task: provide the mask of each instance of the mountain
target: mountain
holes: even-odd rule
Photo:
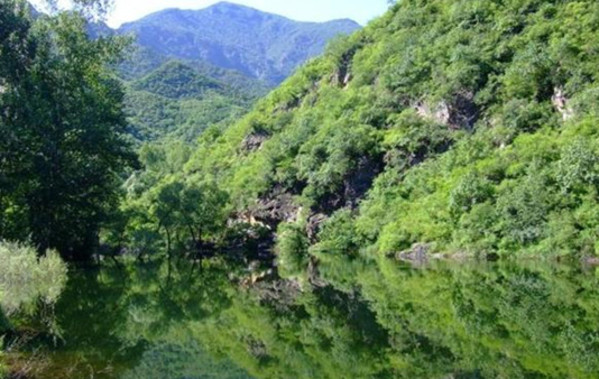
[[[149,74],[133,83],[132,88],[136,90],[142,90],[162,96],[173,99],[187,98],[191,97],[200,98],[212,93],[225,93],[226,89],[223,84],[199,73],[191,67],[179,62],[173,61],[165,64]]]
[[[505,2],[456,0],[400,1],[384,16],[349,37],[334,43],[324,56],[306,64],[229,129],[205,133],[185,172],[216,183],[228,193],[237,222],[275,232],[280,272],[292,273],[319,261],[321,271],[330,262],[351,261],[361,256],[424,259],[432,253],[487,256],[492,254],[519,256],[530,254],[587,256],[598,254],[599,172],[599,50],[595,48],[599,42],[599,5],[596,1],[526,0]]]
[[[207,127],[225,122],[231,122],[249,110],[254,101],[266,92],[266,87],[253,80],[236,73],[192,62],[185,62],[170,60],[160,65],[143,76],[137,78],[133,76],[126,83],[126,93],[125,100],[130,125],[129,132],[138,142],[148,142],[172,138],[192,143]]]
[[[249,76],[275,84],[280,83],[300,65],[307,60],[320,54],[329,40],[340,34],[347,35],[361,27],[352,20],[339,20],[322,23],[298,22],[276,15],[232,3],[223,2],[201,10],[190,10],[170,9],[155,13],[134,22],[123,25],[117,32],[121,34],[135,34],[138,44],[162,56],[185,60],[204,61],[221,68],[236,70]]]
[[[164,56],[150,49],[137,45],[133,45],[129,50],[125,60],[119,64],[117,70],[120,77],[126,81],[133,81],[138,80],[150,74],[156,70],[161,71],[163,65],[167,65],[171,63],[181,63],[185,66],[192,69],[198,74],[226,85],[238,91],[259,96],[266,94],[271,86],[264,82],[254,78],[247,76],[240,72],[233,70],[225,69],[200,60],[186,60],[176,59]]]
[[[350,20],[340,20],[323,23],[299,22],[232,3],[220,3],[199,11],[169,9],[153,14],[115,30],[102,22],[90,22],[85,26],[91,38],[116,35],[134,35],[137,42],[131,46],[125,60],[116,69],[126,86],[126,102],[131,124],[129,130],[136,143],[154,141],[173,137],[192,142],[208,127],[216,123],[222,126],[247,111],[254,102],[287,77],[297,67],[309,59],[322,53],[328,41],[340,34],[349,34],[361,26]],[[210,112],[210,106],[218,111]]]

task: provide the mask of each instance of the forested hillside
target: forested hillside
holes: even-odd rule
[[[403,1],[366,28],[329,46],[324,56],[310,62],[259,103],[251,113],[227,128],[230,119],[242,113],[252,100],[233,84],[204,69],[187,62],[163,61],[150,69],[128,70],[129,108],[133,110],[132,124],[156,124],[169,131],[196,117],[202,122],[191,122],[171,135],[183,142],[202,134],[199,146],[191,148],[180,142],[143,147],[138,157],[144,169],[133,174],[125,184],[127,195],[103,236],[105,242],[147,252],[162,248],[187,250],[210,243],[239,246],[258,241],[262,251],[274,239],[281,269],[293,272],[306,265],[311,257],[324,261],[337,258],[352,259],[360,255],[412,257],[429,253],[480,255],[541,254],[595,256],[597,200],[596,101],[599,91],[596,85],[598,51],[595,47],[598,6],[592,1],[551,1],[515,0],[499,4],[493,1],[436,1],[429,2]],[[159,138],[140,127],[140,139]]]
[[[117,207],[129,209],[129,201],[123,202],[121,184],[126,181],[127,191],[139,185],[136,179],[143,177],[150,189],[154,183],[149,178],[155,170],[157,180],[165,177],[163,169],[178,170],[169,157],[180,165],[189,157],[190,147],[206,129],[221,130],[248,111],[257,98],[265,94],[269,85],[248,74],[213,65],[207,57],[195,56],[177,60],[177,55],[132,43],[133,39],[119,35],[128,33],[124,29],[116,33],[101,21],[110,7],[111,0],[74,1],[75,12],[61,12],[60,5],[50,1],[37,13],[26,0],[6,0],[1,2],[0,71],[0,127],[3,137],[0,141],[0,238],[31,242],[42,252],[49,248],[57,248],[68,259],[87,259],[104,243],[98,234],[119,235],[112,224],[131,226],[129,213]],[[194,15],[200,18],[184,23],[189,28],[206,26],[195,22],[224,22],[233,44],[237,34],[248,38],[246,24],[252,21],[252,28],[263,37],[272,57],[288,62],[278,74],[280,80],[297,65],[320,51],[327,40],[348,30],[338,25],[356,24],[349,22],[322,24],[300,23],[240,6],[224,3],[199,12],[168,11],[164,14]],[[221,201],[226,191],[214,192],[211,186],[197,188],[189,184],[189,212],[198,212],[197,216],[214,224],[209,230],[223,231],[219,221],[227,218],[229,208]],[[176,38],[178,23],[160,22],[162,36]],[[150,220],[145,226],[153,224],[152,208],[145,208],[141,216]],[[282,47],[302,51],[291,59]],[[161,238],[164,231],[154,226],[151,236]],[[214,203],[204,204],[200,195],[213,196]],[[138,41],[149,37],[139,30],[133,32]],[[183,196],[174,186],[171,201]],[[160,13],[149,17],[142,24],[161,18]],[[169,42],[169,48],[180,47],[184,50],[191,48]],[[294,41],[289,34],[298,32],[301,41]],[[260,25],[275,27],[270,31],[261,29]],[[301,48],[300,43],[309,43],[310,49]],[[170,215],[172,203],[163,210]],[[188,246],[186,241],[178,239],[180,246]],[[140,162],[145,170],[136,173]],[[255,34],[252,44],[261,39]],[[205,232],[195,231],[197,238]],[[189,215],[181,214],[182,219],[189,219]]]
[[[175,169],[170,176],[160,175],[155,196],[177,183],[183,187],[195,181],[216,186],[230,199],[223,205],[233,225],[275,233],[280,269],[292,273],[307,265],[310,255],[324,263],[355,258],[361,254],[410,256],[427,253],[526,255],[535,253],[546,255],[595,255],[598,233],[597,96],[599,5],[593,1],[512,0],[500,3],[491,0],[469,1],[404,1],[361,31],[330,46],[324,56],[308,64],[257,105],[249,115],[223,132],[215,128],[204,134],[201,142],[181,174]],[[129,198],[141,202],[143,190]]]
[[[258,98],[267,93],[268,87],[263,83],[235,72],[212,67],[199,63],[170,60],[144,75],[127,81],[125,101],[129,124],[129,132],[138,142],[151,142],[167,140],[181,140],[192,144],[208,126],[219,125],[233,122],[247,112]],[[126,75],[127,66],[121,66],[121,75]]]

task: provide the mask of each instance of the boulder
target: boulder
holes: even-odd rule
[[[404,261],[416,263],[425,263],[430,259],[430,255],[432,251],[432,245],[428,244],[419,243],[413,245],[411,249],[400,252],[395,255],[395,258],[400,261]]]
[[[255,132],[245,137],[242,143],[241,147],[243,151],[248,152],[259,150],[269,137],[266,133]]]

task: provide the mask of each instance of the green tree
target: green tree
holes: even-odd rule
[[[226,206],[228,199],[227,193],[219,189],[215,184],[196,181],[192,179],[184,181],[174,177],[169,177],[150,189],[142,200],[142,204],[149,204],[149,211],[156,224],[156,230],[163,234],[166,242],[166,248],[169,258],[173,248],[197,255],[207,242],[208,237],[213,237],[220,231],[224,229],[227,217]]]
[[[85,259],[97,244],[99,228],[106,218],[108,210],[117,204],[119,177],[127,166],[134,162],[134,157],[123,137],[127,121],[123,110],[123,91],[106,67],[117,59],[124,45],[120,40],[108,38],[90,40],[85,31],[85,19],[78,13],[58,13],[53,16],[43,16],[35,22],[30,18],[27,3],[19,0],[9,0],[0,2],[0,23],[3,27],[0,33],[0,146],[0,237],[23,240],[30,238],[41,251],[55,247],[66,257],[72,259]],[[105,8],[107,2],[83,2],[79,5],[91,16]]]

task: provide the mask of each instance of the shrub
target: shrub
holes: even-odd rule
[[[572,143],[568,145],[563,149],[561,158],[558,163],[557,178],[563,193],[567,193],[582,186],[596,182],[598,174],[597,165],[598,160],[597,155],[593,152],[592,148],[588,142],[582,139],[578,139]]]
[[[326,254],[335,254],[345,256],[353,256],[357,253],[356,234],[352,212],[348,209],[344,209],[337,212],[328,220],[323,224],[322,229],[319,235],[320,242],[317,246],[317,251]]]
[[[66,284],[67,268],[56,251],[47,251],[45,255],[38,258],[36,249],[29,245],[4,241],[0,241],[0,260],[2,264],[0,268],[0,307],[8,314],[14,313],[24,307],[31,307],[40,299],[46,303],[54,303],[58,298]]]
[[[450,194],[449,203],[450,211],[452,215],[457,216],[469,211],[477,204],[482,203],[493,196],[493,188],[487,179],[475,172],[470,172],[464,176],[452,190]]]

